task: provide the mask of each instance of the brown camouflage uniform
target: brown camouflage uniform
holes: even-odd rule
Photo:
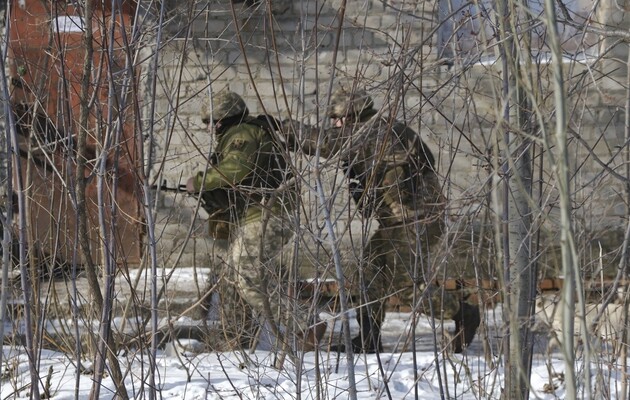
[[[388,296],[395,294],[407,304],[419,307],[428,314],[448,319],[461,319],[460,299],[455,295],[436,288],[430,275],[431,251],[440,239],[444,226],[446,201],[433,165],[433,156],[415,131],[396,121],[376,115],[371,98],[364,91],[346,92],[342,88],[333,95],[328,116],[332,118],[346,118],[342,127],[325,130],[323,140],[317,140],[320,132],[312,129],[297,143],[297,139],[289,135],[289,143],[312,156],[318,150],[321,157],[336,157],[342,162],[350,177],[359,184],[353,194],[360,208],[379,222],[379,228],[370,239],[366,251],[367,257],[362,268],[358,268],[355,275],[346,277],[353,289],[353,300],[361,305],[358,317],[363,336],[354,340],[355,351],[376,351],[380,349],[379,331],[385,315],[385,303]],[[455,351],[461,351],[461,344],[455,343]]]

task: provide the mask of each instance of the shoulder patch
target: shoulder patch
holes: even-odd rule
[[[229,148],[236,150],[240,150],[245,146],[246,142],[246,140],[242,139],[234,139],[230,144]]]

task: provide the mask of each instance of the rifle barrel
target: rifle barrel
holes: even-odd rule
[[[152,185],[150,188],[154,190],[166,191],[167,192],[187,192],[186,187],[187,186],[183,184],[176,187],[170,187],[165,184],[161,184],[163,185]]]

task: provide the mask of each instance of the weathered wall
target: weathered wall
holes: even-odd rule
[[[438,61],[436,28],[438,24],[436,1],[346,1],[344,22],[340,27],[341,1],[316,2],[295,0],[274,3],[275,11],[271,19],[262,6],[234,5],[234,9],[226,2],[199,2],[189,9],[186,2],[172,8],[168,42],[161,52],[154,119],[157,123],[154,174],[172,186],[181,183],[203,167],[212,142],[199,116],[204,98],[226,87],[244,96],[253,114],[266,112],[282,119],[291,116],[314,123],[325,107],[333,72],[336,78],[356,78],[372,93],[377,107],[405,103],[400,116],[418,131],[438,156],[439,168],[450,202],[452,228],[454,232],[467,232],[472,223],[481,223],[480,205],[487,201],[491,182],[488,154],[492,147],[492,135],[501,120],[501,73],[497,62],[463,68],[463,64],[445,65]],[[579,64],[567,63],[565,69],[572,138],[570,143],[576,223],[581,240],[590,246],[601,230],[622,227],[625,210],[622,181],[609,170],[623,175],[621,149],[624,144],[624,121],[627,45],[619,44],[600,59]],[[159,245],[166,264],[174,262],[181,250],[182,263],[207,263],[210,242],[198,217],[193,223],[193,199],[161,192],[159,212]],[[557,203],[553,173],[549,168],[550,156],[536,153],[536,169],[543,162],[542,186],[534,185],[546,204],[534,214],[535,221],[544,220],[552,242]],[[554,105],[548,63],[532,73],[547,133],[552,142]],[[595,17],[615,29],[629,26],[628,15],[611,1],[605,0]],[[193,257],[190,244],[183,250],[183,240],[191,223],[195,228],[192,243],[197,251]],[[599,46],[604,49],[616,40],[602,40]],[[615,247],[616,235],[614,240],[603,247]],[[546,138],[541,132],[536,140]],[[338,39],[339,51],[334,51]]]

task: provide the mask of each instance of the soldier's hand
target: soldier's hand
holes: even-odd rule
[[[196,178],[194,177],[192,177],[188,179],[186,185],[186,191],[191,194],[194,194],[199,192],[200,191],[195,188],[195,182]]]
[[[296,146],[296,130],[298,127],[295,120],[290,119],[292,118],[287,118],[282,121],[282,133],[288,144],[292,148]]]

